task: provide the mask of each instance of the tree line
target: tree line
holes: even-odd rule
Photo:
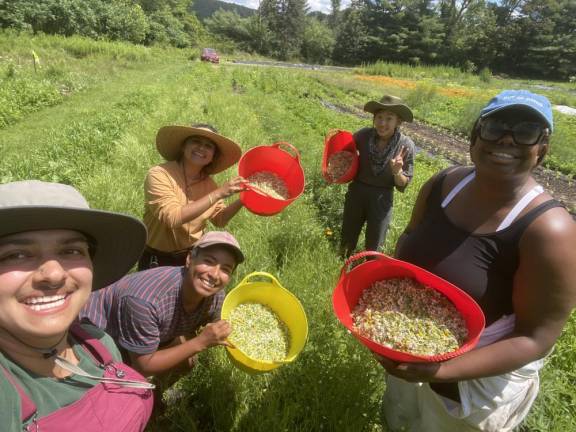
[[[195,46],[205,31],[202,25],[194,14],[189,11],[191,0],[0,0],[0,28],[14,28],[20,30],[69,36],[75,34],[98,39],[120,40],[140,44],[150,45],[155,44],[175,46],[181,48]]]
[[[566,80],[576,78],[576,0],[353,0],[349,8],[341,9],[341,0],[331,0],[332,12],[328,15],[310,12],[306,0],[261,0],[257,11],[252,16],[242,16],[234,11],[219,9],[201,24],[192,10],[191,0],[0,0],[0,26],[50,33],[72,34],[119,39],[146,44],[169,44],[179,47],[195,46],[207,37],[221,41],[231,47],[283,60],[303,60],[311,63],[351,65],[384,61],[401,63],[456,66],[470,72],[488,69],[497,73],[526,77]]]

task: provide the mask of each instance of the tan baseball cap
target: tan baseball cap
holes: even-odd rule
[[[194,244],[193,248],[200,248],[200,249],[212,246],[219,245],[225,246],[229,248],[234,254],[236,258],[237,264],[242,263],[245,259],[238,242],[234,236],[228,232],[224,231],[211,231],[206,233]]]

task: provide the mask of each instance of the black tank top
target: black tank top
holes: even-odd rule
[[[427,207],[422,221],[413,231],[407,234],[398,252],[398,258],[415,264],[449,281],[465,291],[475,299],[483,310],[487,326],[504,315],[513,314],[512,296],[513,278],[518,266],[519,255],[518,244],[525,229],[538,216],[551,208],[562,206],[557,200],[549,200],[539,205],[516,220],[508,227],[496,232],[487,234],[474,234],[456,226],[449,220],[441,206],[442,198],[442,185],[445,175],[441,175],[433,185],[427,201]]]

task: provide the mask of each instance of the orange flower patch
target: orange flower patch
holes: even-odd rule
[[[464,89],[458,88],[441,88],[443,89],[439,89],[439,94],[440,93],[447,96],[466,97],[475,96],[476,92]]]
[[[416,85],[414,82],[406,80],[398,79],[386,76],[357,75],[358,79],[375,82],[379,82],[385,84],[390,84],[404,88],[412,89],[416,87]]]
[[[416,83],[412,81],[394,78],[386,76],[360,75],[357,75],[357,78],[362,80],[397,86],[403,88],[409,89],[413,89],[416,87]],[[465,89],[459,88],[439,88],[438,91],[440,94],[451,97],[466,97],[475,96],[477,92]]]

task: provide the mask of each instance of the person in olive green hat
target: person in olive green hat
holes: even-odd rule
[[[366,223],[365,250],[378,251],[385,241],[386,233],[392,216],[393,194],[395,189],[403,192],[413,176],[413,162],[415,147],[411,139],[400,132],[401,122],[413,122],[412,110],[399,98],[391,95],[385,95],[378,101],[370,101],[365,104],[364,111],[373,114],[372,126],[361,129],[353,135],[359,155],[359,166],[356,176],[349,185],[345,200],[340,250],[341,255],[348,257],[355,249],[362,228]]]

